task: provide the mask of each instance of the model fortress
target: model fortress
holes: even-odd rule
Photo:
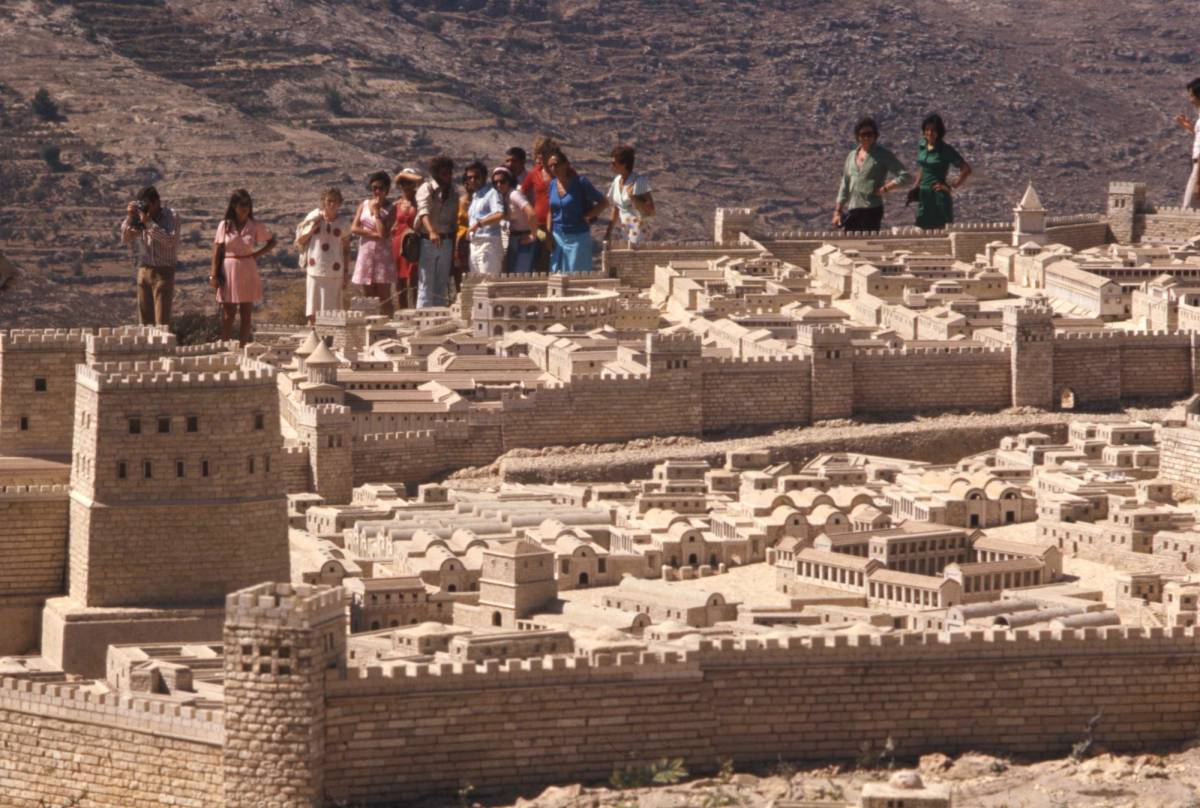
[[[1191,738],[1200,719],[1198,614],[1200,527],[1184,493],[1200,487],[1199,249],[1200,212],[1153,209],[1140,186],[1116,183],[1105,215],[1049,218],[1031,187],[1015,207],[1014,222],[875,234],[757,232],[751,211],[717,210],[715,242],[610,252],[597,276],[496,278],[467,285],[453,308],[405,312],[390,321],[361,309],[320,314],[315,332],[268,325],[242,353],[226,343],[185,347],[157,329],[0,332],[0,667],[0,779],[6,804],[227,805],[415,804],[452,795],[465,784],[490,793],[573,779],[601,779],[626,762],[681,756],[690,764],[854,758],[864,740],[893,739],[901,756],[984,747],[1013,753],[1063,754],[1092,715],[1103,714],[1095,736],[1106,748],[1132,750]],[[902,458],[847,450],[803,455],[762,444],[712,460],[663,459],[619,480],[474,485],[442,479],[450,471],[549,446],[769,431],[770,427],[1016,407],[1040,428],[959,442],[957,456],[909,444]],[[947,805],[945,789],[900,781],[862,795],[863,805]],[[1146,420],[1096,413],[1069,423],[1054,410],[1181,403]]]

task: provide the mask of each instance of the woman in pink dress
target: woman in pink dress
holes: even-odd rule
[[[262,285],[257,266],[256,259],[276,247],[276,240],[264,225],[254,218],[251,195],[244,189],[238,189],[231,196],[224,218],[218,227],[214,241],[213,259],[209,282],[217,292],[217,298],[222,308],[221,339],[226,340],[231,337],[234,318],[240,314],[239,343],[243,345],[250,341],[252,334],[252,317],[254,304],[262,300]],[[217,262],[223,252],[224,261]]]
[[[413,168],[404,168],[396,175],[395,184],[401,190],[396,207],[396,218],[393,233],[393,251],[395,258],[397,279],[395,296],[397,308],[409,308],[412,304],[410,297],[415,293],[417,270],[417,263],[406,260],[402,253],[402,246],[405,233],[414,227],[416,212],[415,198],[417,189],[424,178],[418,170]]]
[[[396,276],[396,264],[392,252],[391,233],[395,218],[395,209],[388,199],[391,182],[387,173],[382,171],[371,174],[368,181],[371,196],[358,207],[351,228],[351,233],[361,238],[352,282],[361,285],[366,293],[380,300],[380,313],[389,316],[393,313],[391,285]]]

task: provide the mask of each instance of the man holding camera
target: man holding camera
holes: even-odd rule
[[[154,186],[141,189],[135,201],[128,203],[126,217],[121,226],[121,242],[133,246],[137,268],[137,292],[140,324],[170,326],[178,246],[180,241],[179,218],[174,209],[164,207]]]

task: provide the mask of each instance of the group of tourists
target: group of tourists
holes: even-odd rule
[[[656,213],[649,179],[635,171],[635,149],[621,145],[611,151],[613,178],[605,194],[575,170],[563,150],[552,138],[540,137],[534,142],[532,167],[523,147],[508,148],[503,162],[490,170],[479,159],[467,165],[456,185],[454,160],[443,155],[431,159],[426,172],[406,166],[393,176],[381,170],[367,177],[367,196],[348,215],[341,190],[333,186],[323,191],[317,205],[297,224],[293,242],[306,275],[306,316],[311,325],[318,311],[343,309],[343,292],[351,282],[379,301],[381,313],[390,315],[398,308],[448,306],[466,274],[591,273],[596,257],[592,226],[605,213],[610,214],[603,244],[622,242],[634,249],[647,238],[647,222]],[[263,299],[257,259],[277,246],[277,240],[253,214],[253,200],[245,189],[234,191],[214,235],[209,278],[221,308],[221,338],[230,339],[237,319],[239,341],[250,341],[254,305]],[[170,325],[180,225],[176,211],[164,206],[155,187],[147,187],[129,204],[121,228],[122,241],[135,248],[140,323]],[[357,237],[358,251],[352,254],[351,237]]]

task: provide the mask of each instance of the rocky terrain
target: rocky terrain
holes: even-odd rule
[[[1192,749],[1165,755],[1115,756],[1107,753],[1024,764],[973,752],[954,758],[935,753],[921,758],[917,770],[924,780],[951,784],[954,805],[969,808],[1197,808],[1200,804],[1200,750]],[[856,805],[858,794],[865,782],[887,780],[893,771],[885,767],[833,767],[800,770],[781,760],[771,772],[742,773],[727,764],[716,776],[660,786],[621,789],[575,785],[551,787],[535,798],[518,799],[510,808],[714,808],[719,805],[740,808],[779,808]]]
[[[546,131],[563,139],[587,174],[605,177],[608,149],[619,140],[633,142],[658,191],[660,237],[706,239],[714,205],[754,205],[774,229],[824,224],[854,118],[869,111],[881,120],[886,140],[911,163],[920,117],[938,109],[977,173],[958,201],[961,219],[1006,219],[1023,183],[1033,178],[1048,208],[1063,213],[1100,209],[1109,178],[1144,179],[1159,199],[1174,202],[1187,173],[1188,137],[1170,119],[1187,109],[1181,85],[1200,70],[1193,47],[1200,21],[1181,4],[975,0],[840,3],[829,0],[658,0],[554,0],[362,0],[354,3],[281,0],[2,0],[0,14],[0,250],[26,274],[0,294],[2,325],[100,324],[127,320],[132,311],[129,260],[113,235],[122,205],[137,187],[154,181],[185,217],[185,265],[179,284],[182,308],[211,306],[202,277],[208,242],[232,188],[250,188],[260,217],[285,236],[324,185],[339,184],[357,199],[368,171],[422,162],[438,151],[497,162],[505,147]],[[291,252],[285,249],[265,261],[269,299],[297,279]],[[57,115],[38,115],[31,102],[43,87],[57,106]],[[905,224],[912,214],[895,203],[888,221]]]

